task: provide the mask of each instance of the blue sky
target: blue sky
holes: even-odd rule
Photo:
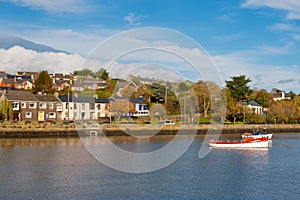
[[[84,57],[98,44],[111,35],[134,28],[151,27],[162,27],[178,31],[194,39],[207,51],[218,66],[224,79],[234,75],[247,74],[253,81],[251,86],[270,90],[274,87],[288,91],[292,90],[300,93],[300,58],[298,54],[300,50],[300,2],[293,0],[249,0],[229,1],[225,0],[207,1],[155,1],[151,0],[107,1],[81,0],[49,1],[29,0],[0,0],[0,20],[1,26],[0,31],[10,33],[38,43],[43,44]]]

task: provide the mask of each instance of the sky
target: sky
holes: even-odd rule
[[[130,34],[124,35],[131,43],[121,43],[128,48],[137,44],[154,45],[158,48],[165,48],[170,51],[186,55],[187,52],[205,52],[210,56],[213,66],[224,82],[233,76],[245,74],[252,79],[251,86],[260,89],[265,89],[269,91],[273,88],[300,93],[300,26],[300,1],[292,0],[242,0],[230,1],[224,0],[207,1],[198,0],[184,1],[130,0],[126,1],[67,0],[42,1],[38,0],[0,0],[0,31],[11,34],[41,44],[47,45],[70,53],[42,53],[29,50],[19,47],[13,47],[9,49],[0,49],[0,70],[5,70],[13,72],[21,70],[46,70],[65,73],[73,71],[83,64],[87,66],[95,66],[107,64],[112,57],[105,57],[106,61],[100,61],[90,55],[98,48],[102,48],[104,43],[108,40],[108,45],[115,35],[134,29],[142,29],[146,27],[156,27],[163,28],[162,32],[155,32],[156,41],[145,33],[141,36],[135,32],[135,41]],[[161,54],[148,52],[153,58],[147,61],[156,65],[152,70],[153,74],[159,74],[161,78],[181,75],[188,79],[195,74],[183,65],[174,66],[174,74],[169,73],[173,62],[168,62]],[[135,68],[128,70],[131,65],[137,65],[140,54],[130,55],[124,62],[119,61],[109,68],[111,75],[121,76],[133,72]],[[180,37],[168,37],[168,30],[173,30],[180,35],[185,35],[189,44],[182,45]],[[102,55],[115,52],[119,44],[113,44],[117,46],[107,46]],[[139,73],[146,76],[151,70],[145,66]],[[206,69],[200,68],[202,76],[207,76]],[[167,69],[164,72],[160,71],[163,65]],[[135,61],[129,64],[129,58]],[[214,68],[211,72],[216,73]]]

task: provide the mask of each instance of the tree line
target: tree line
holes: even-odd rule
[[[261,123],[298,123],[299,116],[300,97],[291,91],[291,99],[278,101],[274,101],[274,94],[269,92],[264,89],[251,89],[249,85],[252,80],[243,74],[238,76],[232,76],[229,80],[225,80],[226,86],[222,88],[213,82],[200,80],[196,83],[189,81],[174,83],[165,82],[163,83],[139,84],[138,80],[134,80],[138,86],[138,88],[131,86],[124,88],[121,92],[121,96],[127,98],[138,98],[142,96],[149,109],[156,104],[163,105],[168,115],[179,115],[183,113],[183,107],[194,113],[200,113],[200,119],[203,120],[218,117],[213,115],[216,113],[216,105],[223,103],[226,105],[226,113],[224,121],[230,122]],[[108,72],[102,68],[95,72],[85,67],[84,69],[75,71],[71,74],[83,78],[89,75],[93,77],[106,81],[108,87],[94,91],[85,90],[83,95],[92,95],[96,94],[100,97],[107,98],[116,96],[116,90],[118,90],[117,80],[111,79]],[[54,93],[51,80],[46,70],[39,73],[32,92]],[[261,105],[264,109],[263,114],[258,115],[249,110],[247,106],[251,100],[255,101]],[[66,88],[58,93],[65,97],[70,88]],[[212,98],[212,94],[217,94],[221,99]],[[192,108],[193,102],[197,102],[197,105]],[[189,104],[189,108],[185,105]],[[277,93],[282,92],[278,90]]]

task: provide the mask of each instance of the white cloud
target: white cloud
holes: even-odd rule
[[[288,54],[294,45],[294,43],[292,42],[288,42],[286,45],[278,47],[277,46],[273,46],[264,44],[259,47],[260,51],[263,52],[265,53],[263,54],[275,55],[279,55]]]
[[[46,29],[42,29],[37,31],[31,32],[30,33],[26,31],[21,33],[20,37],[33,41],[37,43],[43,44],[54,47],[57,49],[63,50],[72,53],[77,53],[81,55],[86,55],[98,44],[105,39],[105,35],[98,35],[90,32],[88,33],[82,33],[74,31],[70,29],[60,29],[56,30]]]
[[[261,89],[266,89],[269,91],[273,88],[277,88],[288,91],[292,90],[295,92],[300,93],[298,85],[298,81],[300,80],[300,71],[298,66],[282,66],[266,64],[260,64],[256,59],[260,56],[258,52],[245,51],[243,52],[237,52],[229,54],[217,55],[213,55],[212,57],[215,62],[220,70],[222,75],[225,80],[229,80],[233,76],[237,76],[243,74],[252,79],[251,87],[255,87]],[[280,80],[287,80],[286,79],[293,80],[295,81],[287,83]]]
[[[299,27],[297,27],[291,24],[283,23],[277,23],[267,28],[271,29],[269,30],[280,31],[287,31],[289,32],[300,31]]]
[[[283,10],[287,12],[286,18],[289,19],[300,19],[300,1],[294,0],[246,0],[242,5],[242,7],[247,8],[267,7],[274,9]]]
[[[142,24],[140,21],[143,17],[144,19],[144,16],[140,15],[137,16],[133,13],[129,13],[128,15],[124,17],[124,21],[125,19],[129,24],[134,26],[138,26]]]
[[[55,72],[68,73],[80,68],[84,61],[87,67],[91,66],[95,67],[96,66],[101,66],[99,62],[93,61],[85,62],[85,59],[77,54],[73,54],[69,55],[64,53],[56,53],[48,52],[40,53],[35,51],[24,49],[23,47],[15,46],[7,50],[0,49],[0,63],[1,69],[6,71],[10,73],[14,73],[21,70],[32,71],[37,71],[46,70],[49,72]]]
[[[18,6],[28,7],[35,10],[44,10],[48,12],[55,13],[59,13],[70,12],[72,13],[85,12],[92,9],[95,9],[94,5],[90,5],[88,1],[84,0],[53,0],[49,1],[43,0],[0,0],[3,1],[8,1],[13,3]]]

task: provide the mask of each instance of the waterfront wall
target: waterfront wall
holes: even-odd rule
[[[208,129],[213,133],[219,133],[221,129],[222,134],[240,134],[246,132],[251,132],[256,129],[262,129],[272,133],[293,132],[300,132],[300,124],[256,124],[244,125],[240,124],[230,125],[211,125],[207,124],[199,125],[172,125],[134,124],[106,124],[94,126],[86,126],[71,124],[66,124],[60,123],[56,124],[48,123],[32,123],[28,124],[20,123],[0,123],[0,137],[4,138],[7,137],[38,137],[61,136],[74,136],[95,134],[118,135],[135,134],[139,135],[148,134],[154,135],[157,134],[162,135],[185,134],[195,133],[200,134],[207,134]]]

